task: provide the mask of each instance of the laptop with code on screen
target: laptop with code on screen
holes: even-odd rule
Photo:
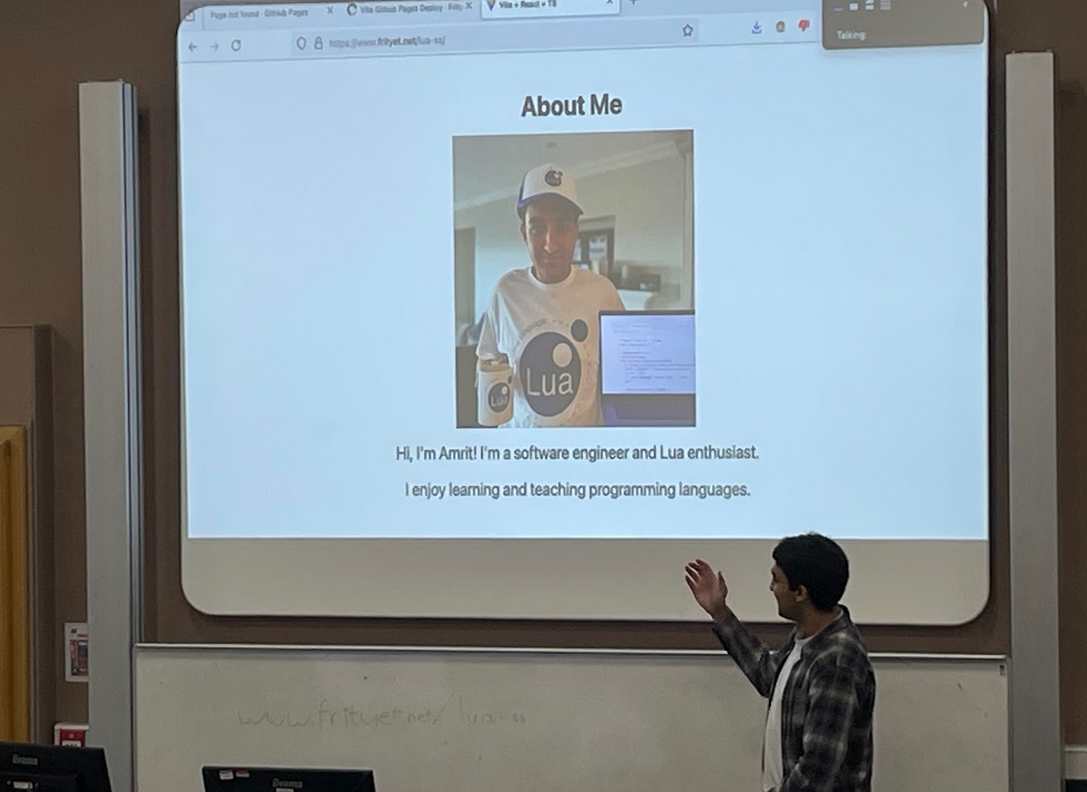
[[[204,791],[210,792],[376,792],[373,771],[366,769],[344,769],[298,768],[204,766],[203,771]]]
[[[659,427],[695,426],[695,324],[693,311],[606,311],[600,313],[600,380],[603,420],[604,426]]]

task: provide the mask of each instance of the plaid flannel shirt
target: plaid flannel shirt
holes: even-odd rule
[[[865,645],[846,608],[841,605],[842,615],[821,631],[804,647],[783,692],[781,707],[783,780],[777,792],[870,792],[873,749],[872,723],[876,683]],[[727,617],[714,625],[714,631],[728,652],[761,695],[769,700],[785,657],[795,644],[796,629],[780,652],[773,652],[763,644],[730,612]]]

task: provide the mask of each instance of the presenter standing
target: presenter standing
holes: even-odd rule
[[[840,547],[827,537],[812,533],[783,539],[774,550],[770,589],[777,602],[779,615],[797,624],[782,650],[775,653],[759,641],[727,605],[728,588],[723,575],[701,559],[686,565],[686,581],[699,605],[712,617],[714,634],[760,694],[769,700],[765,730],[762,765],[762,789],[766,792],[870,792],[873,748],[872,723],[876,684],[866,647],[845,606],[838,604],[848,581],[848,560]]]
[[[504,355],[514,368],[512,425],[518,427],[569,426],[597,426],[602,424],[599,391],[599,312],[625,309],[614,284],[599,274],[572,266],[582,212],[574,181],[560,166],[549,163],[533,168],[523,176],[516,207],[520,222],[520,235],[527,248],[530,266],[509,271],[499,279],[483,321],[476,355],[481,362],[498,360]]]

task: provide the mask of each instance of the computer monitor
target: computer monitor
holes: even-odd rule
[[[104,750],[100,748],[90,748],[42,745],[7,742],[0,742],[0,790],[32,790],[36,792],[111,792]]]
[[[273,767],[249,767],[204,766],[203,770],[204,792],[376,792],[373,771],[366,769],[277,768]]]
[[[600,372],[601,403],[604,426],[674,427],[695,425],[695,324],[693,311],[605,311],[600,313]]]

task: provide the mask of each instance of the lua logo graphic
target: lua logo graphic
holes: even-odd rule
[[[558,415],[569,407],[576,397],[581,381],[581,359],[572,341],[561,333],[547,330],[533,338],[525,347],[520,357],[519,372],[523,394],[531,409],[539,415],[550,417]],[[579,319],[571,323],[570,332],[574,341],[584,342],[588,334],[588,325]]]
[[[489,390],[487,396],[488,405],[491,410],[499,413],[505,410],[509,406],[511,395],[511,389],[508,381],[502,381],[494,384]]]
[[[552,187],[558,188],[562,183],[562,172],[554,169],[549,169],[544,176],[545,183]]]

